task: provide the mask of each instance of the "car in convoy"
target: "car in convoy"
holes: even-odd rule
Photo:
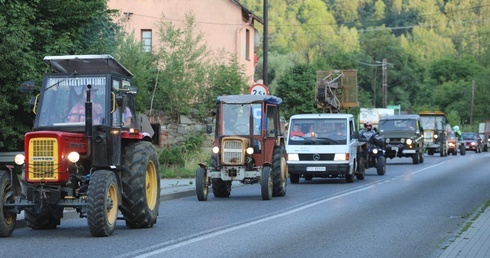
[[[364,162],[360,153],[362,144],[358,142],[358,133],[355,129],[355,124],[353,114],[297,114],[290,117],[289,126],[288,137],[286,145],[286,151],[288,156],[287,163],[289,176],[291,184],[298,184],[301,177],[308,181],[314,178],[343,178],[349,183],[354,182],[354,177],[358,180],[363,180],[365,175]]]
[[[466,151],[467,150],[475,151],[475,153],[481,153],[483,149],[482,139],[480,137],[477,132],[464,132],[463,131],[462,136],[464,143]]]
[[[385,157],[392,159],[396,157],[402,158],[405,157],[412,158],[413,165],[414,164],[424,163],[424,139],[423,130],[421,126],[420,115],[410,115],[386,115],[381,117],[379,123],[379,134],[384,138],[385,144],[384,148],[385,152]]]

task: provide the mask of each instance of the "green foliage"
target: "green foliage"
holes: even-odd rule
[[[118,26],[111,21],[111,11],[107,10],[107,2],[103,0],[77,1],[64,1],[60,0],[48,1],[34,0],[30,1],[0,1],[0,50],[2,57],[0,64],[0,125],[2,129],[0,136],[0,147],[1,151],[14,150],[19,150],[23,148],[23,135],[32,128],[34,115],[29,104],[30,96],[20,93],[20,83],[25,80],[35,80],[39,86],[43,74],[48,68],[43,61],[43,56],[50,55],[109,53],[115,45],[114,35],[118,30]]]
[[[297,65],[289,70],[286,75],[279,80],[275,95],[282,98],[283,102],[282,107],[284,111],[283,115],[287,118],[294,114],[307,113],[315,113],[316,111],[315,91],[316,73],[314,69],[307,65]]]
[[[242,94],[246,93],[248,87],[243,68],[239,64],[236,57],[223,52],[219,52],[214,59],[210,62],[206,71],[206,82],[198,88],[198,101],[193,105],[199,112],[200,117],[205,117],[209,115],[210,111],[215,109],[216,105],[216,97],[223,95],[227,95]]]
[[[175,146],[167,149],[163,149],[159,156],[159,163],[164,167],[182,167],[185,165],[185,161],[182,155],[182,148],[179,146]]]
[[[167,111],[176,119],[182,114],[188,114],[190,110],[189,102],[197,98],[199,87],[205,84],[206,74],[206,70],[208,51],[207,47],[203,41],[203,36],[195,27],[195,19],[193,15],[188,12],[182,26],[177,26],[162,17],[158,29],[158,33],[160,38],[158,54],[156,54],[158,59],[157,64],[161,67],[160,74],[157,81],[158,86],[155,91],[155,108]]]
[[[129,70],[131,71],[134,76],[132,80],[132,85],[138,87],[138,92],[136,106],[137,111],[142,112],[149,110],[152,110],[152,105],[154,96],[153,93],[158,86],[156,82],[159,74],[157,67],[157,63],[156,56],[149,52],[144,52],[141,42],[135,40],[134,33],[127,35],[121,34],[118,38],[118,47],[114,53],[114,57]]]
[[[185,161],[184,157],[192,154],[192,152],[199,148],[203,144],[205,136],[201,134],[196,135],[190,135],[186,136],[185,141],[178,145],[163,149],[159,156],[159,162],[165,167],[182,167],[185,165]]]

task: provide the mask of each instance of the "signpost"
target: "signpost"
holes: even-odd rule
[[[398,114],[400,115],[401,111],[401,105],[389,105],[388,104],[387,109],[393,109],[398,110]]]
[[[249,94],[254,95],[269,95],[268,88],[266,85],[260,83],[256,83],[252,85],[249,90]]]

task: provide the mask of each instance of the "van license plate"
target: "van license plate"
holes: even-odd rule
[[[306,171],[326,171],[326,168],[324,167],[308,167],[307,166]]]

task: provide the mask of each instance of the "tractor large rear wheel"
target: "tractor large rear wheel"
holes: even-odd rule
[[[114,172],[107,170],[97,170],[91,176],[90,183],[88,187],[87,196],[87,219],[90,232],[94,237],[103,237],[112,235],[117,221],[119,201],[119,186]]]
[[[143,141],[131,143],[125,148],[122,158],[122,178],[123,192],[122,196],[123,202],[121,208],[123,214],[126,222],[126,226],[130,228],[150,228],[156,223],[159,212],[160,198],[160,185],[159,166],[157,152],[153,145],[149,142]]]
[[[2,203],[0,203],[0,237],[10,237],[15,227],[17,213],[9,212],[5,210],[4,203],[12,202],[15,201],[10,199],[12,195],[13,191],[12,184],[10,179],[10,175],[4,171],[0,171],[0,199]]]

